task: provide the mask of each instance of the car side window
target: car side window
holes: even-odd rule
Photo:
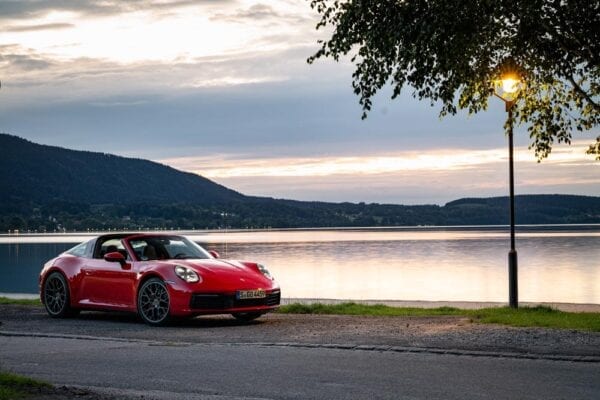
[[[80,257],[84,257],[86,256],[87,248],[89,241],[80,244],[66,251],[66,253],[76,256]]]
[[[95,258],[103,258],[105,254],[113,252],[118,252],[122,254],[127,260],[131,260],[130,259],[129,255],[124,246],[121,239],[116,238],[112,239],[109,239],[103,242],[100,246],[99,251],[95,254]]]
[[[144,261],[155,260],[159,258],[158,256],[156,247],[147,241],[145,240],[130,240],[130,245],[133,249],[137,257],[140,261]]]
[[[145,241],[137,240],[133,240],[129,243],[135,254],[138,259],[139,260],[144,261],[143,254],[144,254],[144,250],[147,244]]]

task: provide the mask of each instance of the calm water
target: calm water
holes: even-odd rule
[[[221,257],[258,261],[266,264],[281,284],[284,297],[313,298],[405,300],[507,301],[507,255],[509,243],[507,228],[416,228],[337,230],[305,230],[245,232],[187,232],[193,239],[221,253]],[[600,225],[592,226],[520,227],[517,234],[517,247],[519,258],[519,288],[521,301],[588,303],[600,304]],[[80,235],[30,236],[0,236],[0,292],[37,293],[37,276],[44,262],[77,243],[91,236]]]

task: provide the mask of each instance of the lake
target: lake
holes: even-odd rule
[[[282,287],[283,297],[371,300],[480,301],[506,302],[508,297],[507,258],[509,243],[508,227],[412,227],[407,228],[325,229],[246,231],[202,231],[182,232],[209,249],[217,250],[223,258],[257,261],[267,265]],[[600,304],[600,225],[519,226],[517,230],[517,248],[519,259],[519,300],[526,302],[556,302]],[[76,244],[90,238],[94,234],[57,234],[53,235],[0,235],[0,293],[37,293],[37,275],[44,262]]]

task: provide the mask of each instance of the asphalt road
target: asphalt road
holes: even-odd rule
[[[600,337],[599,333],[533,328],[516,328],[475,324],[461,317],[376,317],[269,314],[250,324],[241,323],[228,316],[213,316],[187,320],[166,328],[154,328],[140,323],[135,316],[127,314],[85,312],[78,318],[60,320],[49,318],[41,307],[2,305],[0,309],[0,368],[45,379],[57,384],[78,385],[107,391],[108,399],[122,399],[126,394],[135,399],[214,400],[259,398],[280,399],[600,399]]]
[[[0,368],[48,380],[52,383],[110,388],[146,391],[163,394],[164,398],[209,399],[255,398],[266,399],[591,399],[600,397],[600,363],[497,357],[325,348],[320,347],[264,346],[256,344],[208,344],[168,342],[151,342],[134,339],[119,341],[101,337],[96,340],[26,336],[0,336]]]

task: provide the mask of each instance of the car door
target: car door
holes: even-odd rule
[[[82,305],[86,305],[122,309],[135,310],[135,283],[137,275],[132,268],[131,258],[125,249],[120,239],[110,239],[100,245],[93,257],[95,258],[87,259],[82,269],[82,276],[81,301]],[[127,263],[123,266],[117,262],[108,262],[103,259],[103,255],[114,250],[127,254]]]

